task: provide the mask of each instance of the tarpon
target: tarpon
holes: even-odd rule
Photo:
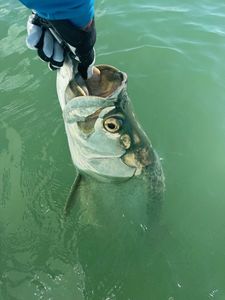
[[[156,194],[161,194],[164,187],[164,178],[159,157],[154,150],[147,136],[135,118],[127,92],[127,74],[111,66],[107,65],[102,65],[96,66],[101,70],[100,90],[98,95],[88,95],[86,87],[80,85],[76,75],[77,74],[76,65],[69,59],[57,73],[57,91],[60,104],[62,109],[66,132],[70,151],[73,162],[78,171],[79,175],[75,185],[84,176],[88,175],[99,181],[118,181],[127,180],[137,176],[142,176],[148,180],[150,188]]]

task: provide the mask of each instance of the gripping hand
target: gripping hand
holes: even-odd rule
[[[28,48],[36,50],[38,55],[43,61],[48,62],[48,65],[51,70],[55,70],[62,67],[65,57],[65,50],[60,44],[57,39],[53,36],[51,32],[47,27],[43,26],[39,20],[39,18],[36,14],[32,14],[28,19],[27,26],[27,34],[26,43]]]

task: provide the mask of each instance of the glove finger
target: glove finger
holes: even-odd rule
[[[62,67],[64,62],[65,56],[65,51],[63,47],[55,40],[54,43],[54,52],[52,57],[51,58],[50,63],[53,67],[58,68]]]
[[[44,36],[43,45],[43,51],[46,56],[50,59],[53,55],[54,51],[54,39],[50,31],[47,29],[45,32]]]
[[[55,70],[59,69],[63,66],[64,60],[61,62],[59,62],[51,60],[50,62],[49,60],[48,66],[50,70]]]
[[[91,78],[93,74],[93,67],[95,63],[95,51],[94,47],[91,51],[81,57],[79,57],[81,62],[78,65],[78,71],[82,77],[82,78],[86,80],[87,79]]]
[[[43,30],[43,33],[37,46],[38,50],[38,55],[43,61],[48,62],[50,61],[52,56],[53,56],[54,50],[54,41],[53,37],[50,32],[49,30]]]
[[[52,71],[54,71],[60,69],[59,67],[52,65],[52,64],[50,61],[48,64],[48,68]]]
[[[28,21],[27,26],[27,30],[28,34],[26,40],[27,47],[31,49],[36,49],[42,35],[42,28],[39,26],[33,24]]]

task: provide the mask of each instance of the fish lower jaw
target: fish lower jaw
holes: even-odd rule
[[[98,181],[105,183],[116,182],[120,183],[121,182],[125,182],[131,179],[134,175],[134,173],[132,176],[126,177],[115,176],[104,174],[98,172],[94,172],[89,170],[78,170],[84,175],[85,175],[89,176]]]
[[[87,174],[96,179],[100,181],[124,181],[129,179],[133,177],[136,171],[136,168],[127,165],[122,161],[121,157],[114,156],[110,157],[111,156],[99,157],[91,157],[76,155],[73,153],[72,157],[75,167],[83,173]]]

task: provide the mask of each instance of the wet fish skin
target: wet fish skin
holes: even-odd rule
[[[75,166],[82,175],[88,175],[99,181],[120,181],[129,179],[135,176],[142,176],[148,180],[150,185],[154,185],[158,188],[151,187],[151,190],[157,190],[157,194],[163,192],[164,188],[164,177],[160,160],[153,148],[147,136],[135,117],[127,91],[127,75],[113,67],[105,65],[99,66],[102,75],[101,82],[104,88],[102,93],[104,97],[98,95],[88,96],[80,93],[81,87],[75,82],[74,77],[75,70],[69,61],[66,66],[59,71],[57,77],[57,88],[59,100],[62,108],[67,136],[72,159]]]

